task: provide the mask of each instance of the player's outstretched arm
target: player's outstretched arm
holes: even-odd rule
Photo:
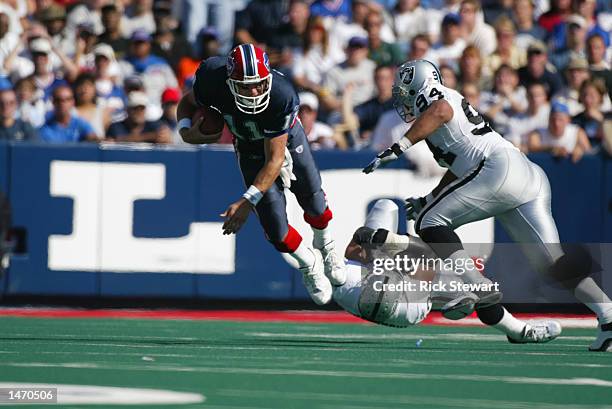
[[[424,139],[438,128],[452,119],[453,115],[453,110],[449,103],[443,99],[435,101],[417,118],[412,126],[400,140],[384,151],[378,154],[374,160],[362,171],[367,174],[371,173],[379,167],[396,159],[406,150],[411,146]]]
[[[277,137],[264,139],[264,146],[266,158],[266,162],[257,175],[253,183],[247,190],[239,200],[229,206],[225,212],[220,215],[226,219],[221,229],[223,229],[223,234],[229,234],[236,233],[246,221],[250,212],[251,208],[256,206],[266,192],[272,185],[279,176],[285,157],[288,134],[284,134]]]

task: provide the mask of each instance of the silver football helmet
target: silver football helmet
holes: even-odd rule
[[[420,60],[411,60],[401,65],[396,72],[394,83],[392,90],[394,106],[401,118],[406,122],[412,122],[416,117],[414,110],[415,108],[415,101],[420,90],[427,85],[431,83],[435,83],[443,85],[441,73],[435,64],[427,60],[422,59]]]

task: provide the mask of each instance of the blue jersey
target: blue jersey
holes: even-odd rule
[[[221,112],[227,125],[237,140],[238,150],[263,154],[263,144],[264,138],[271,138],[288,133],[290,139],[297,132],[304,132],[302,127],[297,118],[299,106],[299,99],[291,83],[281,74],[272,70],[272,86],[269,105],[264,111],[258,114],[247,114],[240,111],[237,107],[233,96],[226,82],[227,76],[226,63],[228,57],[211,57],[201,63],[195,75],[193,89],[196,102],[202,106],[212,106]]]

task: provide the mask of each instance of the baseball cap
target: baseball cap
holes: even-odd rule
[[[361,48],[368,47],[368,40],[366,37],[358,36],[354,36],[349,39],[348,46],[350,48]]]
[[[552,101],[550,112],[553,113],[563,113],[569,115],[571,114],[567,105],[561,101],[554,101],[553,103]]]
[[[199,33],[199,37],[202,38],[207,38],[218,39],[218,32],[214,27],[210,26],[201,29]]]
[[[151,34],[146,31],[142,29],[137,29],[132,33],[131,38],[132,41],[144,41],[148,42],[151,41]]]
[[[576,55],[571,57],[569,62],[567,66],[567,70],[580,69],[584,70],[588,70],[589,66],[588,62],[584,57]]]
[[[305,106],[307,106],[313,110],[316,111],[318,110],[319,102],[317,97],[315,94],[308,92],[302,92],[298,94],[298,95],[300,102],[300,107]]]
[[[47,40],[43,38],[36,38],[30,42],[29,47],[30,51],[33,53],[49,54],[51,51],[51,46],[48,40]]]
[[[132,91],[134,92],[129,93],[127,106],[128,108],[139,107],[145,107],[149,104],[148,98],[144,92],[136,91]]]
[[[568,26],[575,25],[576,25],[582,28],[586,28],[587,26],[587,22],[585,18],[580,15],[576,14],[571,14],[573,15],[568,16],[565,21]]]
[[[449,24],[459,25],[461,21],[460,15],[456,13],[450,13],[446,14],[442,21],[442,26],[445,26]]]
[[[114,50],[113,49],[110,45],[102,43],[101,43],[97,45],[96,45],[93,50],[94,56],[103,56],[112,61],[115,60]]]
[[[162,104],[172,103],[176,103],[180,101],[181,94],[180,90],[176,88],[166,88],[162,94],[161,99]]]
[[[528,55],[531,54],[538,54],[547,53],[547,49],[546,45],[542,42],[538,40],[534,40],[536,41],[531,42],[527,50]]]

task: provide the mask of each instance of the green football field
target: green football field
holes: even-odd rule
[[[59,406],[86,408],[278,408],[360,409],[365,408],[480,408],[493,409],[612,408],[612,354],[587,352],[594,330],[566,329],[559,339],[549,344],[533,345],[512,345],[494,330],[478,327],[419,326],[405,330],[359,324],[323,324],[133,319],[51,319],[2,317],[0,321],[0,383],[33,383],[157,389],[203,395],[200,403],[146,405],[83,404]],[[40,405],[12,405],[16,407],[44,407]]]

